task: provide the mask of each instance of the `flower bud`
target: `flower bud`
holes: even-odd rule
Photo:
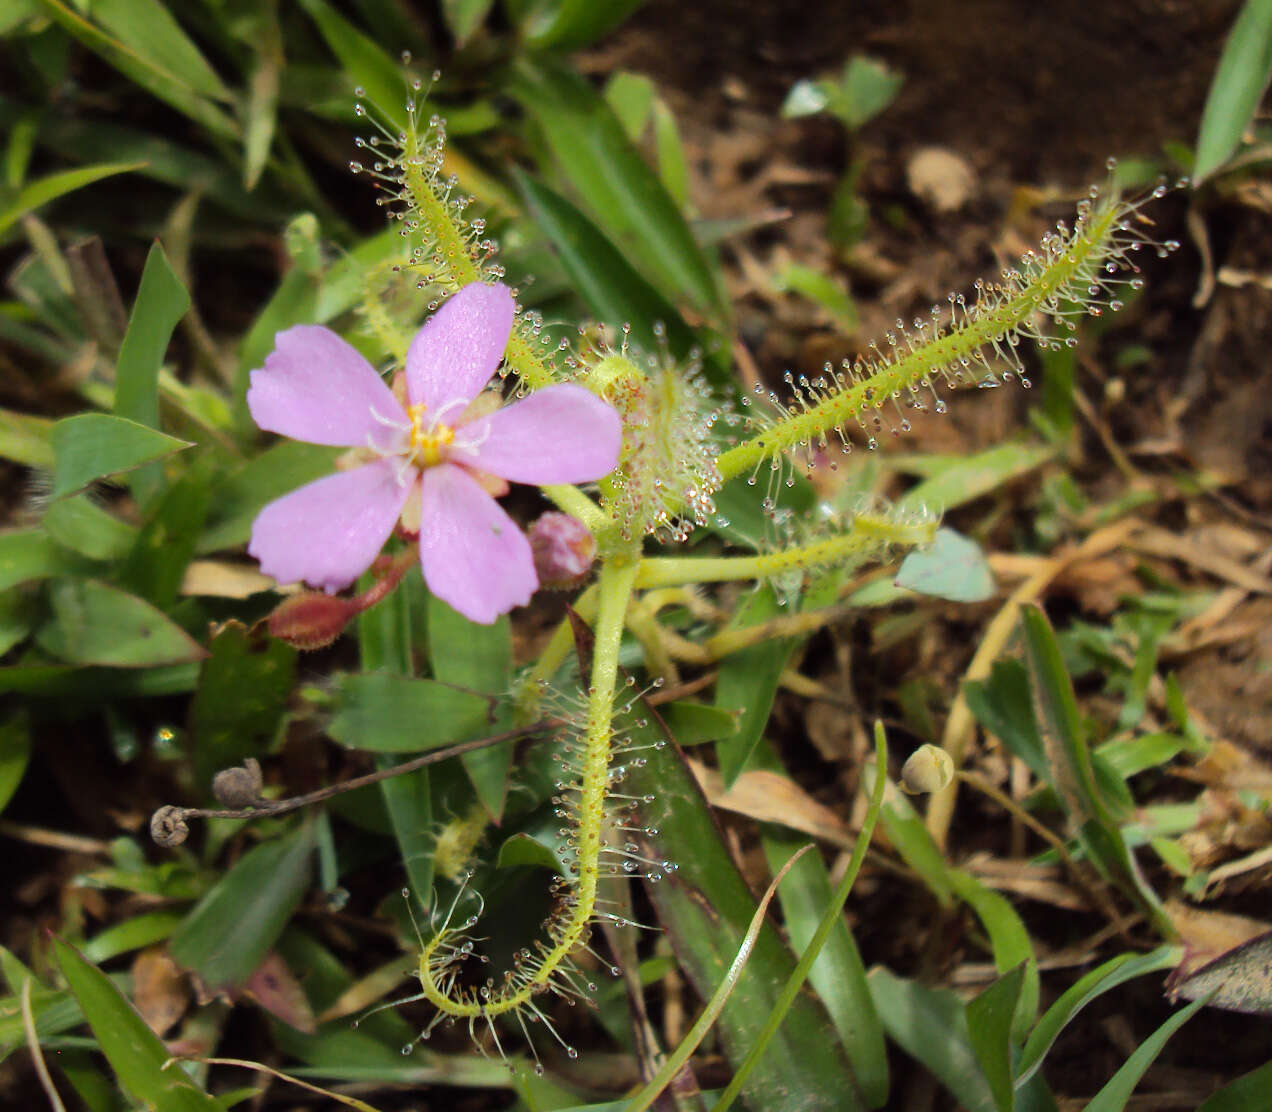
[[[549,588],[562,589],[578,586],[589,573],[596,554],[596,541],[583,523],[568,514],[550,510],[541,516],[531,526],[528,536],[534,559],[534,564],[541,586]]]
[[[915,751],[904,764],[901,774],[901,785],[903,790],[910,794],[932,793],[943,789],[950,784],[954,777],[954,765],[952,759],[944,749],[931,744],[925,744]]]
[[[301,650],[315,650],[331,645],[361,608],[354,601],[320,592],[306,591],[285,599],[269,616],[267,622],[270,634]]]

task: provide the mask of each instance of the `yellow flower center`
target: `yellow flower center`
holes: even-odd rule
[[[438,423],[429,425],[425,424],[426,405],[420,404],[409,406],[407,412],[411,419],[410,442],[413,462],[422,467],[435,466],[441,462],[443,449],[454,441],[454,430],[450,426]]]

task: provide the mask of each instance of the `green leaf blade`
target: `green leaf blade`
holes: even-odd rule
[[[1252,119],[1272,75],[1272,0],[1247,0],[1230,33],[1209,91],[1200,126],[1193,169],[1193,185],[1199,185],[1221,168],[1235,150]]]
[[[97,480],[119,475],[194,446],[189,442],[166,435],[135,421],[105,414],[85,413],[62,419],[54,425],[51,436],[55,460],[55,476],[52,494],[55,499],[79,490]]]
[[[65,578],[55,581],[48,591],[52,620],[37,632],[36,639],[42,648],[65,662],[81,665],[100,665],[115,668],[146,668],[197,661],[205,655],[205,650],[162,612],[136,596],[95,580]]]
[[[100,1046],[123,1086],[135,1099],[158,1112],[216,1112],[221,1107],[214,1099],[202,1091],[180,1067],[162,1069],[171,1054],[105,975],[60,939],[54,939],[54,955]]]
[[[312,859],[316,840],[312,824],[307,822],[285,836],[256,846],[243,856],[199,902],[171,938],[170,949],[174,961],[197,973],[212,991],[241,985],[257,968],[278,939],[309,885],[313,870]]]

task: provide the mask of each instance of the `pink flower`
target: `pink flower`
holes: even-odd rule
[[[321,326],[297,326],[280,333],[263,369],[253,371],[246,402],[259,427],[307,442],[359,448],[372,462],[317,480],[267,505],[254,520],[249,548],[264,572],[280,582],[304,581],[332,593],[348,587],[374,561],[404,511],[413,519],[418,498],[420,559],[428,589],[470,619],[486,624],[529,599],[538,586],[530,544],[519,528],[487,492],[491,476],[536,485],[590,481],[608,474],[616,464],[622,435],[616,409],[578,385],[551,385],[494,412],[471,404],[498,369],[514,320],[514,300],[505,285],[473,283],[456,293],[420,330],[406,355],[406,408],[367,361],[337,334]]]

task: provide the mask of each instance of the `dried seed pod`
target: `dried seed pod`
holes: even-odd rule
[[[238,809],[250,807],[258,802],[263,782],[263,778],[258,761],[254,758],[247,758],[242,765],[224,769],[215,774],[212,783],[212,790],[216,799],[226,807]]]
[[[954,767],[952,759],[946,751],[932,744],[925,744],[915,751],[904,764],[901,774],[901,786],[908,794],[919,794],[936,792],[946,787],[954,779]]]
[[[164,847],[174,847],[183,844],[188,836],[188,828],[185,818],[185,809],[170,804],[155,810],[150,822],[150,834],[155,843]]]

